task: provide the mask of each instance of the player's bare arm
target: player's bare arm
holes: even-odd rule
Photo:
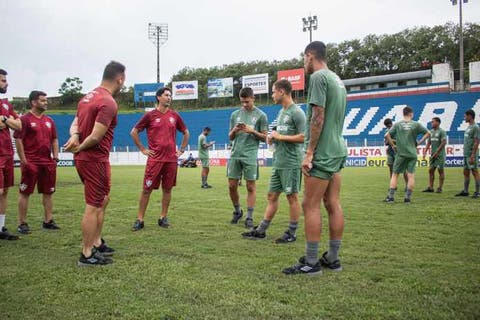
[[[476,155],[477,155],[478,147],[479,147],[480,139],[476,138],[475,137],[474,144],[472,150],[472,152],[469,161],[470,164],[474,164]]]
[[[189,139],[190,135],[189,131],[187,128],[183,133],[183,137],[180,149],[177,152],[177,156],[179,156],[183,154],[188,144]]]
[[[302,171],[306,176],[312,167],[313,154],[314,152],[322,132],[324,124],[325,112],[325,108],[320,106],[312,105],[312,115],[310,125],[310,139],[304,158],[302,162]]]
[[[23,142],[22,139],[15,139],[15,143],[17,151],[21,164],[25,165],[27,164],[27,160],[25,155]]]
[[[153,157],[155,153],[154,151],[147,148],[142,144],[139,138],[138,131],[138,129],[134,127],[131,131],[130,134],[134,142],[137,147],[142,153],[143,154],[148,157]]]
[[[90,135],[86,137],[84,141],[77,147],[72,149],[72,152],[77,153],[83,150],[89,149],[90,148],[98,144],[102,139],[106,133],[108,129],[108,127],[101,123],[97,122],[95,122],[93,129]]]
[[[429,140],[427,140],[426,146],[423,151],[423,159],[425,159],[427,151],[429,150],[431,145],[431,141]],[[435,158],[434,153],[433,155],[432,153],[431,158]]]
[[[430,132],[426,132],[428,133],[425,133],[422,137],[417,143],[417,145],[421,145],[424,141],[430,137]]]
[[[391,137],[390,133],[388,131],[385,136],[386,139],[388,143],[394,150],[396,153],[396,147],[395,142]]]
[[[69,134],[70,132],[70,137],[68,141],[63,145],[63,148],[67,151],[71,152],[73,148],[77,147],[79,144],[80,133],[78,131],[78,119],[79,118],[75,117],[70,127]]]
[[[288,142],[291,143],[303,143],[304,141],[304,135],[303,133],[295,135],[282,135],[280,134],[276,131],[272,131],[270,135],[272,138],[278,141]]]

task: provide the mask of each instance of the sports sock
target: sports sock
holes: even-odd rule
[[[468,193],[469,188],[470,178],[466,179],[464,181],[464,192]]]
[[[248,219],[252,219],[253,215],[254,208],[252,207],[248,207],[247,210],[247,217]]]
[[[394,198],[394,194],[396,190],[395,188],[390,188],[389,190],[388,197],[390,198]]]
[[[406,199],[410,199],[412,194],[412,190],[411,189],[407,189],[405,193],[405,197]]]
[[[201,178],[202,182],[202,186],[206,185],[206,181],[207,183],[206,179],[207,181],[206,176],[202,176]]]
[[[330,240],[329,243],[329,249],[327,254],[326,257],[329,262],[333,262],[338,259],[338,254],[341,244],[342,240]]]
[[[318,261],[318,256],[319,242],[307,242],[306,245],[306,262],[311,265],[315,265]]]
[[[239,204],[235,204],[237,205],[234,205],[235,212],[236,214],[240,214],[241,213],[241,209]]]
[[[478,193],[479,193],[480,189],[480,180],[476,180],[475,183],[475,192]]]
[[[5,225],[5,214],[0,214],[0,232],[1,230]]]
[[[260,232],[265,232],[268,228],[270,224],[271,221],[270,221],[263,219],[260,224],[257,228],[256,230]]]
[[[290,233],[290,234],[295,235],[296,233],[296,231],[298,227],[298,221],[290,221],[289,224],[288,229]]]

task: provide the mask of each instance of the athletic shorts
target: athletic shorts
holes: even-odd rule
[[[393,171],[395,174],[406,173],[404,172],[411,173],[415,173],[415,170],[417,162],[417,158],[408,158],[398,155],[396,155],[395,160],[393,166]]]
[[[395,156],[390,154],[387,154],[387,165],[391,166],[392,165],[393,165],[395,158]]]
[[[75,162],[76,169],[84,186],[84,195],[86,204],[99,208],[103,206],[110,193],[111,183],[111,171],[109,162],[97,162],[77,160]]]
[[[436,157],[438,158],[433,159],[433,161],[430,157],[430,160],[429,165],[430,169],[437,168],[441,170],[443,170],[445,165],[445,158],[441,157],[443,158]]]
[[[346,157],[335,158],[318,160],[313,159],[312,165],[313,165],[309,173],[310,176],[322,179],[323,180],[331,180],[335,173],[340,171],[344,168]]]
[[[259,172],[258,163],[247,162],[242,160],[236,159],[229,159],[227,167],[227,177],[230,179],[234,179],[238,180],[242,179],[243,174],[244,179],[248,181],[259,180]]]
[[[163,189],[171,190],[176,184],[177,170],[178,166],[176,162],[163,162],[148,160],[146,165],[143,184],[143,189],[146,190],[159,189],[161,183]]]
[[[209,158],[200,158],[200,160],[203,168],[204,167],[209,167]]]
[[[14,166],[13,157],[0,157],[0,189],[8,188],[14,185]]]
[[[21,165],[21,179],[19,188],[19,192],[22,194],[29,195],[33,193],[35,188],[35,185],[38,184],[38,193],[51,194],[55,192],[56,176],[56,163],[46,164],[37,164],[30,162],[26,165]]]
[[[469,162],[470,157],[464,157],[464,163],[463,168],[468,170],[477,169],[478,167],[478,155],[477,155],[474,160],[474,162],[475,163],[471,164]]]
[[[279,192],[279,193],[283,192],[288,195],[300,192],[301,180],[301,168],[291,169],[279,169],[273,168],[270,180],[269,192]]]

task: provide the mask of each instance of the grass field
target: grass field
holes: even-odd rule
[[[444,194],[423,194],[419,191],[426,186],[426,170],[420,168],[412,205],[406,205],[401,201],[391,205],[381,203],[387,189],[386,169],[357,168],[344,170],[342,200],[346,218],[346,226],[341,254],[344,271],[315,277],[282,275],[281,269],[293,264],[304,251],[303,217],[296,244],[277,245],[272,241],[283,232],[288,221],[287,201],[282,197],[281,207],[264,241],[242,240],[243,225],[230,225],[231,209],[223,168],[212,168],[209,181],[215,188],[207,190],[200,189],[200,169],[180,169],[170,211],[171,230],[157,227],[160,193],[153,193],[143,231],[134,233],[130,229],[136,217],[137,201],[143,175],[143,167],[113,167],[112,197],[105,223],[104,236],[117,251],[114,264],[106,267],[77,268],[76,264],[81,248],[80,222],[83,210],[82,187],[73,168],[59,168],[54,212],[56,220],[63,229],[57,233],[41,230],[42,213],[40,197],[36,194],[31,197],[28,221],[34,232],[18,241],[0,242],[0,319],[305,319],[480,319],[480,200],[452,197],[462,187],[461,169],[448,169]],[[254,217],[257,224],[263,215],[270,168],[262,168],[258,188],[258,199]],[[11,188],[7,225],[13,231],[16,226],[16,190]],[[328,236],[323,238],[321,248],[323,253],[328,242]],[[245,203],[245,190],[242,188],[242,203]]]

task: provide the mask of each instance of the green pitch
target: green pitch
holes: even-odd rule
[[[200,189],[200,169],[180,169],[170,209],[171,230],[157,227],[160,191],[153,192],[146,217],[144,230],[136,233],[129,231],[136,217],[137,203],[143,175],[143,167],[113,167],[112,195],[105,222],[104,237],[117,251],[111,266],[78,268],[76,264],[81,248],[80,222],[83,211],[82,186],[73,168],[58,168],[58,192],[54,196],[54,218],[62,228],[59,232],[48,232],[40,229],[43,214],[40,197],[36,194],[31,196],[28,220],[33,232],[16,242],[0,241],[0,319],[294,319],[474,319],[480,317],[480,200],[452,197],[463,185],[461,169],[446,169],[446,183],[443,194],[421,194],[427,182],[426,169],[419,169],[412,205],[404,205],[402,192],[397,193],[397,203],[390,205],[382,203],[388,186],[386,169],[361,168],[344,170],[342,201],[347,221],[341,255],[344,271],[336,274],[327,272],[318,277],[295,276],[287,277],[280,273],[282,268],[292,265],[304,250],[303,217],[296,244],[276,245],[272,241],[283,232],[288,222],[288,206],[283,196],[279,211],[268,232],[267,241],[242,240],[243,225],[230,225],[231,209],[224,168],[211,168],[209,182],[214,189]],[[256,225],[263,215],[270,168],[262,168],[254,219]],[[12,231],[16,229],[16,212],[17,190],[10,189],[7,225]],[[328,232],[321,242],[321,253],[327,248]],[[245,204],[245,186],[241,186],[242,205]]]

